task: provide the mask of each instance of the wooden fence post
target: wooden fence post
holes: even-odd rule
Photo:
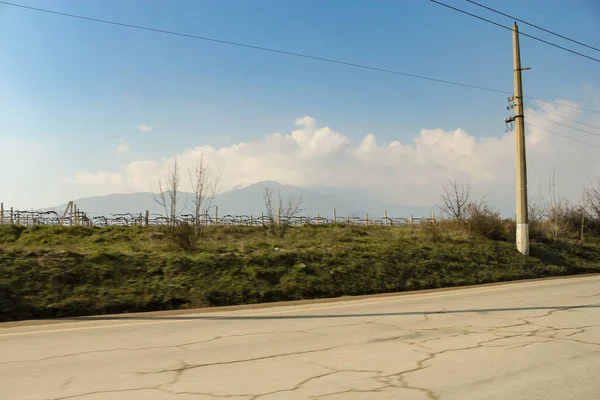
[[[218,225],[218,206],[215,206],[215,225]]]
[[[369,220],[369,218],[368,213],[365,213],[365,226],[368,226]]]
[[[3,224],[4,224],[4,204],[2,203],[0,203],[0,225]]]
[[[14,224],[14,220],[13,207],[11,207],[10,214],[10,223],[11,225]]]
[[[265,223],[264,222],[264,213],[261,212],[261,224],[264,228]]]
[[[320,224],[320,213],[317,213],[317,219],[316,217],[317,223],[318,224]]]
[[[384,210],[384,214],[385,226],[388,226],[388,219],[387,210]]]
[[[149,210],[146,210],[145,215],[145,225],[148,226],[149,224]]]
[[[336,224],[337,222],[337,215],[335,207],[333,210],[333,223]]]
[[[414,219],[412,214],[410,217],[410,225],[413,225],[414,223]]]
[[[250,226],[253,226],[254,225],[253,220],[253,215],[250,215]]]

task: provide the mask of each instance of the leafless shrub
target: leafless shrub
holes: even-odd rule
[[[530,200],[529,203],[528,211],[529,223],[539,223],[544,219],[545,215],[545,211],[543,203],[539,200]]]
[[[290,220],[300,214],[302,202],[302,195],[296,200],[291,194],[286,201],[284,201],[278,189],[277,194],[277,203],[274,204],[275,200],[274,198],[275,188],[270,188],[266,186],[263,186],[263,198],[268,219],[269,229],[271,233],[278,237],[283,237],[290,225]]]
[[[551,179],[551,185],[549,185],[549,198],[545,208],[545,214],[547,218],[547,227],[553,241],[558,241],[560,237],[566,233],[569,227],[569,219],[568,217],[572,207],[569,201],[559,194],[557,194],[554,174]]]
[[[194,170],[189,170],[188,172],[190,184],[194,195],[192,203],[194,216],[194,228],[196,236],[200,236],[203,227],[201,217],[203,214],[207,214],[217,194],[219,181],[219,176],[211,176],[210,168],[201,155],[196,161],[196,164]]]
[[[169,165],[167,175],[164,182],[162,178],[158,180],[159,193],[152,193],[153,200],[162,207],[164,208],[167,219],[167,225],[172,227],[176,225],[178,213],[177,204],[177,197],[180,185],[180,174],[177,157],[171,165]]]
[[[544,226],[545,224],[545,207],[542,201],[538,199],[534,200],[530,200],[528,209],[529,223],[529,232],[531,240],[543,240],[545,236]]]
[[[444,214],[455,220],[460,221],[464,220],[466,216],[467,208],[471,198],[471,188],[470,184],[466,184],[462,181],[458,182],[455,178],[451,180],[448,180],[447,184],[442,183],[441,203],[438,207],[442,212]]]
[[[466,215],[469,231],[477,234],[487,239],[494,240],[506,240],[507,236],[507,230],[501,218],[500,212],[496,209],[488,204],[486,200],[483,199],[476,203],[474,202],[468,204]]]
[[[600,178],[598,178],[595,184],[591,183],[584,191],[584,202],[586,207],[594,214],[595,218],[600,219]]]

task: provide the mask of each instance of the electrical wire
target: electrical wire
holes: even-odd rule
[[[600,48],[595,47],[581,42],[570,38],[539,26],[528,22],[500,11],[484,5],[476,2],[472,0],[465,0],[465,1],[493,12],[507,17],[520,22],[524,24],[540,30],[553,35],[572,42],[588,48],[596,51],[600,51]]]
[[[600,59],[595,58],[573,50],[556,44],[545,40],[538,37],[521,32],[518,33],[521,35],[527,37],[571,53],[591,60],[600,63]],[[453,10],[464,14],[481,20],[497,26],[502,28],[508,30],[512,31],[512,28],[482,17],[477,15],[463,10],[440,2],[436,0],[430,0],[430,2],[446,7]]]
[[[298,53],[270,48],[242,43],[171,31],[101,19],[66,13],[8,2],[0,0],[0,4],[11,6],[34,11],[62,16],[89,21],[124,27],[177,36],[240,47],[302,58],[352,67],[408,77],[462,87],[485,91],[512,95],[512,92],[491,88],[468,84],[398,71],[338,60]],[[523,96],[526,98],[551,104],[556,104],[588,112],[596,113],[600,114],[600,111],[573,106],[563,104],[530,96]]]
[[[528,115],[536,118],[552,122],[554,124],[561,126],[578,131],[584,133],[600,137],[599,133],[592,132],[580,129],[576,127],[575,127],[555,121],[549,118],[545,118],[536,114],[532,112],[529,111],[525,113]]]
[[[525,98],[550,104],[558,105],[569,108],[576,109],[583,111],[600,114],[600,111],[596,110],[579,107],[553,101],[546,100],[530,96],[522,96]]]
[[[88,17],[44,9],[17,4],[4,1],[0,1],[1,4],[52,14],[90,21],[119,26],[124,27],[144,30],[153,32],[160,33],[212,42],[280,54],[325,62],[381,72],[441,83],[498,93],[511,94],[511,92],[490,88],[430,77],[365,65],[322,57],[287,51],[242,43],[195,35],[159,29],[95,18]]]
[[[534,171],[542,183],[543,182],[548,188],[549,186],[549,185],[546,181],[541,175],[533,162],[533,161],[530,156],[529,153],[526,153],[526,157],[527,159],[528,165],[531,165]]]
[[[528,122],[525,122],[525,124],[542,130],[573,141],[586,145],[596,148],[600,149],[600,146],[596,145],[576,139],[559,133],[553,131],[539,126]]]
[[[543,108],[531,103],[527,102],[523,103],[527,107],[531,108],[536,111],[541,112],[542,112],[551,116],[555,116],[561,119],[575,123],[584,126],[595,129],[599,129],[600,131],[600,126],[593,125],[581,122],[571,118],[569,118],[559,114],[555,115],[547,111]]]

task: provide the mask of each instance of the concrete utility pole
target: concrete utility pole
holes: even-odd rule
[[[516,21],[513,26],[513,52],[514,74],[514,100],[515,112],[514,119],[516,127],[516,163],[517,179],[516,191],[517,199],[516,222],[516,245],[519,252],[525,255],[529,254],[528,204],[527,197],[527,179],[526,160],[525,137],[522,84],[521,72],[524,68],[521,68],[519,37],[518,29]]]

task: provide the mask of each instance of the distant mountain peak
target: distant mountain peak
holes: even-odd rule
[[[270,180],[251,183],[245,182],[237,184],[216,196],[211,205],[218,207],[218,215],[252,215],[259,216],[265,212],[264,187],[275,189],[276,202],[278,205],[280,195],[285,204],[288,199],[301,200],[302,215],[314,217],[318,214],[323,217],[332,217],[334,208],[339,216],[363,215],[368,212],[370,216],[378,217],[383,216],[385,209],[390,217],[406,217],[412,215],[419,216],[430,215],[434,207],[426,206],[403,206],[387,204],[363,191],[350,189],[340,189],[328,187],[304,187],[286,184]],[[153,200],[151,193],[147,192],[113,194],[77,199],[75,203],[79,209],[95,216],[123,213],[139,214],[149,210],[151,214],[164,214],[165,210]],[[193,194],[180,192],[180,203],[182,212],[188,208]],[[67,204],[63,204],[49,209],[64,210]]]
[[[242,189],[249,186],[253,184],[254,183],[246,182],[241,182],[243,183],[239,183],[228,188],[222,192],[220,193],[226,193],[231,192]]]

